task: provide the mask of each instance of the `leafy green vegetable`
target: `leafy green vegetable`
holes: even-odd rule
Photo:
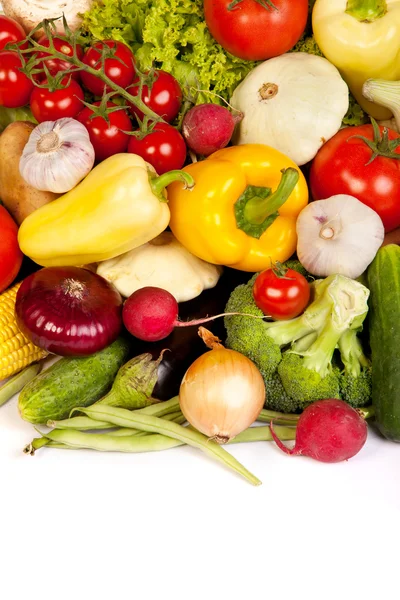
[[[150,68],[152,64],[173,74],[183,87],[190,86],[219,94],[228,99],[235,88],[255,65],[256,63],[239,59],[229,54],[213,39],[206,26],[204,19],[202,0],[96,0],[90,11],[84,17],[83,28],[97,39],[111,38],[122,41],[131,46],[140,69],[145,70]],[[204,102],[208,97],[201,93],[196,102]],[[212,102],[219,102],[218,98],[212,97]]]
[[[10,124],[15,121],[30,121],[34,123],[37,123],[28,107],[16,108],[7,108],[0,105],[0,133]]]

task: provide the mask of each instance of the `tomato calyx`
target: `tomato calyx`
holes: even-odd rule
[[[279,12],[279,9],[275,6],[271,0],[253,0],[256,2],[264,8],[268,10],[272,10],[271,9],[275,10]],[[232,11],[237,5],[243,1],[244,0],[232,0],[228,6],[228,11]]]
[[[274,262],[276,263],[271,263],[271,269],[275,276],[280,279],[293,280],[294,280],[294,277],[291,277],[287,276],[288,269],[285,265],[278,261]]]
[[[97,117],[102,117],[109,125],[110,123],[109,114],[122,110],[128,109],[128,106],[124,104],[119,104],[115,106],[108,106],[109,101],[113,100],[117,93],[112,91],[103,95],[100,101],[94,104],[84,101],[81,102],[85,107],[89,108],[92,112],[88,120],[92,120]]]
[[[372,140],[360,135],[356,135],[349,137],[347,141],[354,139],[360,139],[372,150],[372,156],[365,166],[369,165],[379,156],[393,159],[400,160],[400,154],[396,153],[397,148],[400,146],[400,137],[393,140],[389,140],[389,131],[387,127],[384,127],[382,134],[375,119],[371,117],[371,121],[375,138]]]

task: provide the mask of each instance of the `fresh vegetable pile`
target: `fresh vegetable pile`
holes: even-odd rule
[[[272,440],[286,454],[307,456],[323,462],[337,462],[353,458],[367,441],[368,423],[389,440],[400,442],[400,246],[399,170],[400,148],[400,65],[392,53],[394,23],[400,23],[397,3],[384,0],[318,0],[314,2],[282,0],[92,0],[61,3],[24,13],[16,3],[4,1],[0,24],[0,381],[0,406],[17,393],[20,417],[45,429],[23,449],[30,456],[42,448],[87,449],[133,453],[164,450],[188,444],[199,449],[256,485],[262,482],[229,454],[225,444]],[[296,440],[292,450],[284,441]]]

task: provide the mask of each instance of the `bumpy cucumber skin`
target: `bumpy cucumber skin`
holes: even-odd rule
[[[37,376],[24,387],[19,397],[18,407],[22,418],[27,421],[34,424],[46,424],[48,420],[60,420],[68,417],[72,409],[80,406],[85,407],[91,405],[105,395],[110,390],[119,368],[127,361],[129,354],[129,344],[124,338],[118,338],[115,342],[103,350],[88,357],[70,357],[61,359]]]
[[[384,437],[392,441],[400,442],[400,248],[396,245],[389,245],[380,249],[375,259],[368,270],[368,282],[371,293],[369,314],[370,322],[370,340],[372,356],[372,402],[375,409],[375,418],[377,427]]]

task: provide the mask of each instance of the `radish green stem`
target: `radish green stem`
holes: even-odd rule
[[[213,458],[229,467],[245,478],[254,485],[260,485],[261,481],[251,473],[232,456],[216,443],[207,439],[204,435],[196,431],[190,430],[175,423],[167,422],[160,418],[143,414],[138,414],[138,410],[133,413],[124,409],[98,405],[93,407],[82,408],[76,409],[91,417],[98,418],[109,421],[116,425],[123,427],[132,427],[146,431],[163,434],[200,449]],[[147,436],[139,439],[143,440],[147,439]]]
[[[20,392],[24,386],[36,376],[39,372],[41,368],[41,364],[35,363],[37,364],[32,364],[24,369],[8,380],[5,384],[0,387],[0,407],[4,404],[16,394]]]
[[[270,423],[272,420],[276,424],[287,426],[296,426],[299,419],[300,415],[294,414],[287,414],[279,412],[263,409],[260,414],[257,418],[257,421]]]

